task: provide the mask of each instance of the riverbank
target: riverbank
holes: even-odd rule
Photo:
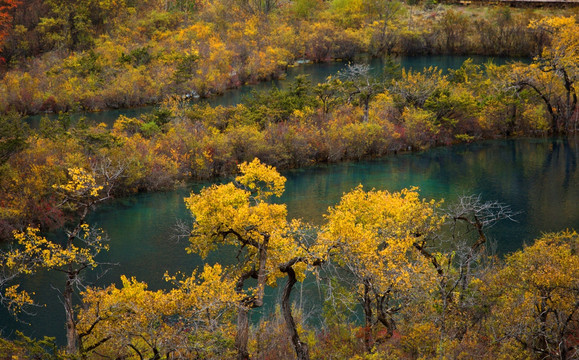
[[[323,224],[328,207],[339,203],[341,196],[362,183],[367,191],[371,189],[396,191],[411,186],[420,186],[422,197],[429,199],[445,199],[445,207],[455,202],[460,195],[480,194],[485,201],[499,200],[521,214],[516,217],[517,222],[502,222],[488,230],[487,235],[497,243],[492,246],[501,256],[520,249],[523,243],[529,244],[543,232],[569,228],[579,228],[579,215],[574,206],[579,198],[578,171],[567,165],[579,157],[579,137],[567,144],[561,139],[541,139],[494,140],[444,147],[367,161],[355,161],[317,166],[282,172],[287,179],[285,195],[275,203],[287,204],[288,218],[299,218],[317,225]],[[144,193],[116,199],[101,205],[87,218],[87,222],[104,229],[111,241],[109,251],[100,254],[100,261],[117,264],[99,279],[99,285],[106,286],[118,282],[121,275],[134,276],[148,284],[151,289],[159,289],[168,286],[163,279],[163,273],[186,272],[203,265],[201,259],[185,252],[186,241],[176,241],[173,237],[177,220],[190,221],[182,198],[189,196],[190,191],[199,192],[203,186],[210,186],[208,181],[172,191]],[[64,343],[64,329],[58,325],[61,305],[56,298],[50,285],[60,282],[60,274],[44,274],[35,280],[23,281],[22,286],[37,293],[37,301],[50,306],[34,311],[38,314],[23,319],[34,324],[34,332],[28,325],[12,321],[8,312],[0,313],[0,328],[17,329],[37,337],[56,336],[60,344]],[[206,261],[224,263],[228,257],[217,254]],[[277,292],[268,293],[268,299],[274,303]],[[95,274],[87,275],[87,281],[96,281]],[[271,303],[267,310],[275,311]]]
[[[84,40],[68,46],[66,42],[44,41],[47,49],[33,57],[23,56],[28,50],[23,45],[33,46],[30,37],[67,38],[60,28],[52,28],[45,33],[21,28],[9,37],[3,54],[11,66],[4,70],[0,86],[0,112],[15,111],[26,114],[67,111],[97,111],[107,109],[126,108],[159,103],[168,96],[183,98],[211,96],[242,85],[277,78],[291,65],[303,60],[321,62],[337,59],[348,61],[363,52],[372,56],[426,54],[479,54],[483,55],[529,57],[536,56],[548,41],[548,33],[529,28],[530,22],[544,16],[556,14],[573,14],[573,10],[550,9],[524,10],[505,7],[468,7],[428,4],[412,5],[390,2],[375,8],[370,5],[323,2],[288,3],[265,13],[232,7],[220,8],[220,2],[204,5],[192,11],[175,8],[162,10],[147,2],[140,2],[133,8],[128,6],[117,11],[104,28],[87,28]]]
[[[531,92],[512,93],[507,86],[503,92],[495,90],[517,66],[476,65],[467,61],[462,67],[445,74],[438,70],[411,71],[401,70],[392,63],[389,78],[375,81],[373,77],[348,80],[336,78],[320,84],[312,84],[304,76],[298,76],[284,89],[274,88],[266,92],[256,93],[245,103],[227,107],[192,104],[170,99],[153,111],[136,117],[119,116],[112,125],[79,123],[72,127],[68,117],[41,121],[37,129],[26,135],[23,129],[21,145],[1,167],[2,231],[4,238],[11,239],[12,230],[32,223],[47,229],[61,226],[72,215],[58,205],[60,201],[54,187],[67,181],[67,169],[73,167],[89,169],[101,184],[111,189],[111,195],[121,197],[133,193],[169,189],[196,179],[215,179],[236,173],[238,164],[256,157],[282,170],[318,164],[380,157],[389,154],[488,138],[545,134],[549,128],[544,109]],[[369,98],[356,97],[356,83],[371,80],[373,92]]]
[[[67,181],[68,168],[86,168],[115,196],[170,188],[193,179],[218,178],[235,172],[239,163],[257,158],[280,169],[296,168],[318,163],[377,157],[387,154],[496,137],[568,133],[578,129],[577,98],[572,77],[560,75],[576,73],[578,64],[575,60],[578,26],[573,17],[556,17],[533,22],[530,30],[551,35],[549,44],[531,64],[518,63],[500,66],[491,63],[480,65],[467,61],[458,69],[445,73],[435,67],[413,70],[402,69],[390,57],[385,60],[382,75],[376,78],[367,64],[348,64],[339,74],[320,83],[311,83],[306,76],[297,76],[287,88],[253,93],[245,103],[227,107],[188,103],[181,98],[170,97],[151,112],[135,117],[119,116],[111,126],[81,122],[72,127],[70,114],[63,114],[57,119],[42,119],[37,129],[29,133],[16,113],[2,117],[2,164],[0,177],[1,205],[0,232],[4,238],[10,238],[13,230],[32,224],[48,229],[60,226],[73,215],[58,205],[63,201],[55,188]]]
[[[421,188],[420,196],[426,199],[445,199],[444,208],[450,207],[461,195],[480,194],[483,201],[499,200],[509,205],[514,212],[521,212],[516,218],[517,222],[504,221],[488,229],[487,236],[498,243],[487,248],[497,248],[500,255],[521,249],[523,243],[531,244],[542,232],[578,226],[579,219],[575,204],[579,193],[577,169],[568,166],[579,154],[578,142],[568,143],[560,139],[519,139],[490,141],[433,149],[425,152],[388,157],[381,160],[353,162],[316,167],[282,173],[287,177],[286,192],[276,203],[287,204],[288,218],[301,218],[321,225],[325,223],[323,216],[329,207],[338,204],[341,197],[362,183],[366,191],[373,189],[395,191],[415,185]],[[135,276],[137,280],[148,284],[150,291],[165,289],[168,285],[163,279],[163,273],[189,272],[194,268],[202,268],[204,263],[201,259],[184,251],[187,241],[177,242],[170,239],[177,218],[191,221],[182,199],[190,194],[186,189],[171,192],[144,194],[104,204],[86,220],[105,229],[111,240],[111,249],[99,255],[102,262],[119,263],[99,279],[98,285],[104,287],[114,282],[120,289],[119,275]],[[342,315],[340,325],[348,327],[349,350],[352,356],[363,353],[362,339],[354,335],[360,332],[362,320],[355,321],[347,309],[339,308],[331,313],[322,310],[323,297],[318,304],[311,302],[323,290],[312,284],[311,288],[296,289],[296,307],[309,315],[300,320],[303,328],[310,332],[311,350],[318,354],[327,346],[338,346],[340,333],[339,327],[331,327],[331,314]],[[39,338],[44,335],[57,336],[59,345],[64,343],[60,304],[51,286],[63,283],[60,274],[43,274],[21,281],[22,287],[35,291],[38,302],[49,303],[48,307],[38,309],[36,317],[25,317],[34,327],[11,322],[8,314],[1,316],[0,327],[11,330],[20,329]],[[266,291],[264,307],[254,310],[256,319],[251,328],[251,335],[260,346],[280,346],[288,341],[282,328],[282,319],[276,319],[275,307],[279,298],[279,288]],[[396,317],[398,334],[408,341],[414,337],[410,327],[415,322]],[[215,253],[206,261],[211,264],[217,262],[225,266],[235,259],[235,253],[227,255]],[[273,324],[279,324],[279,331],[267,338],[262,337]],[[399,349],[402,359],[404,351],[396,342],[385,342],[380,345]],[[494,307],[493,316],[501,316],[499,309]],[[202,183],[192,188],[198,194]],[[420,347],[421,351],[432,352],[431,348]],[[423,306],[411,307],[415,309],[425,312]],[[304,302],[297,300],[301,290]],[[96,273],[86,276],[91,281]],[[489,274],[497,272],[494,266]],[[348,291],[356,291],[348,286]]]

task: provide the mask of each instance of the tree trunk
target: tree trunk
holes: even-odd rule
[[[384,302],[386,298],[387,294],[380,296],[376,295],[376,304],[377,320],[381,322],[387,331],[387,338],[391,338],[393,336],[394,330],[396,326],[394,321],[391,317],[384,309]]]
[[[248,314],[250,305],[253,299],[252,298],[241,300],[238,306],[237,331],[235,339],[235,347],[237,350],[237,360],[244,360],[249,359],[249,354],[247,349],[249,326],[249,318]],[[236,286],[236,290],[238,293],[242,293],[245,280],[253,277],[257,278],[257,272],[253,269],[242,275],[238,281]]]
[[[365,318],[364,344],[367,352],[371,352],[373,340],[372,333],[372,311],[369,284],[364,280],[364,288],[363,307]]]
[[[249,328],[249,318],[248,314],[249,310],[244,304],[239,304],[238,309],[237,328],[237,332],[235,340],[235,346],[237,350],[237,360],[249,360],[249,354],[247,349]]]
[[[76,327],[76,322],[74,317],[73,300],[73,284],[76,279],[76,272],[69,268],[69,271],[63,294],[63,298],[65,311],[66,321],[66,331],[67,343],[66,352],[69,354],[73,354],[77,353],[78,349],[78,339]]]
[[[263,243],[259,247],[259,269],[257,274],[258,288],[256,299],[254,301],[253,307],[259,307],[263,305],[263,299],[267,273],[266,274],[267,252],[270,235],[264,235],[264,239]]]
[[[363,120],[366,124],[369,120],[369,103],[370,99],[369,97],[364,100],[364,111]]]
[[[257,294],[241,301],[238,307],[237,332],[235,342],[235,346],[237,350],[237,360],[244,360],[249,359],[249,355],[247,347],[249,332],[249,312],[250,308],[259,307],[263,305],[264,287],[265,289],[267,275],[266,268],[268,244],[270,237],[269,235],[264,235],[263,244],[255,245],[259,249],[259,262],[257,271],[254,269],[242,275],[237,283],[236,289],[238,293],[242,293],[245,280],[252,277],[257,279]]]
[[[296,282],[296,277],[295,272],[292,266],[279,267],[281,271],[287,273],[288,276],[287,281],[282,294],[282,312],[288,330],[291,336],[292,343],[296,352],[297,360],[309,360],[309,354],[307,345],[300,340],[294,319],[291,313],[291,307],[289,299],[293,288]]]

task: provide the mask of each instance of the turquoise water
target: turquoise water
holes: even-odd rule
[[[499,140],[434,149],[419,153],[402,154],[376,160],[320,166],[285,172],[287,179],[286,192],[280,201],[287,204],[290,217],[297,217],[320,224],[328,207],[336,204],[344,193],[362,183],[366,189],[376,188],[396,191],[408,186],[420,186],[423,198],[445,199],[447,205],[462,195],[480,194],[484,200],[498,200],[509,205],[517,212],[516,222],[501,222],[489,230],[489,238],[496,243],[498,253],[503,254],[520,249],[523,243],[529,243],[543,232],[562,230],[568,228],[579,229],[579,138],[569,139],[533,139]],[[102,286],[119,281],[120,275],[135,276],[138,280],[145,281],[154,289],[164,286],[163,277],[164,272],[189,272],[203,263],[198,256],[185,254],[186,241],[177,241],[174,237],[174,227],[178,219],[187,222],[191,221],[182,200],[191,190],[198,191],[204,184],[194,184],[190,188],[161,193],[144,194],[114,201],[100,208],[90,216],[89,222],[105,229],[110,238],[111,250],[100,257],[103,262],[117,263],[95,283]],[[55,336],[64,343],[64,316],[57,292],[52,286],[62,287],[64,279],[58,274],[40,274],[24,282],[26,287],[36,292],[36,300],[48,306],[36,309],[36,317],[23,317],[34,326],[14,323],[4,310],[0,314],[0,329],[9,336],[16,328],[32,336]],[[317,289],[304,292],[304,299],[310,299],[311,307],[319,303]],[[210,257],[208,261],[232,262],[232,255],[225,252]],[[275,289],[268,293],[268,307],[260,311],[268,311],[281,290]],[[94,280],[97,274],[89,274],[88,280]]]

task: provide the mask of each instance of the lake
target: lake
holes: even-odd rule
[[[290,217],[297,217],[320,224],[328,207],[336,204],[344,193],[362,183],[367,190],[374,188],[395,191],[411,186],[419,186],[423,198],[445,199],[445,204],[450,204],[462,195],[480,194],[483,200],[499,200],[521,214],[516,216],[517,222],[501,222],[487,232],[500,255],[522,248],[523,243],[530,243],[543,232],[558,231],[568,228],[579,229],[579,174],[578,170],[579,138],[562,139],[552,138],[534,139],[494,140],[434,149],[418,153],[400,154],[374,160],[325,165],[283,172],[287,178],[286,191],[280,201],[287,204]],[[143,194],[113,201],[101,207],[90,216],[89,222],[103,228],[109,234],[111,250],[100,257],[100,261],[116,263],[97,283],[102,286],[119,281],[120,275],[135,276],[138,280],[145,281],[154,289],[164,286],[163,273],[180,271],[188,273],[203,263],[198,256],[185,254],[186,240],[178,241],[173,237],[176,220],[191,221],[182,199],[192,190],[197,191],[207,184],[194,184],[189,188],[168,192]],[[31,336],[40,337],[44,335],[57,337],[60,344],[64,343],[64,316],[57,292],[50,284],[61,287],[64,281],[61,274],[43,274],[25,280],[25,287],[36,292],[35,300],[48,306],[36,309],[36,317],[23,317],[34,326],[15,323],[3,308],[0,314],[0,328],[5,336],[10,336],[16,328]],[[231,258],[223,254],[210,256],[209,261],[231,262]],[[266,302],[271,307],[280,289],[268,292]],[[305,292],[304,298],[318,298],[317,291]],[[95,279],[95,273],[88,277]]]

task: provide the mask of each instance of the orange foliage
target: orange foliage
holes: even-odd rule
[[[2,47],[4,44],[5,39],[8,35],[13,26],[13,11],[17,6],[21,4],[20,0],[1,0],[0,3],[0,52]],[[4,60],[4,59],[0,57],[0,60]]]

